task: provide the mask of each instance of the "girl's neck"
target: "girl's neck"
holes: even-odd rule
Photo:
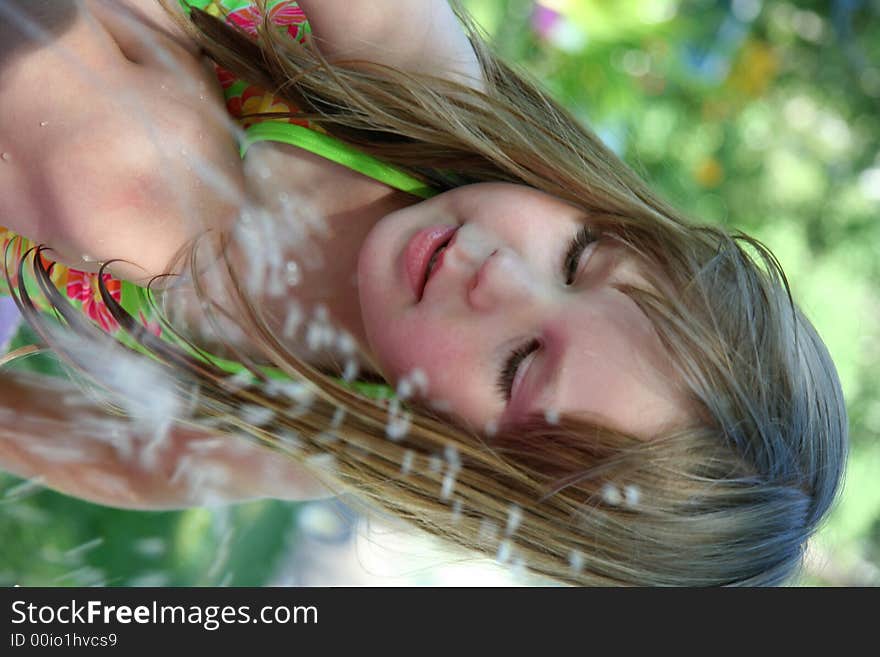
[[[294,337],[286,340],[288,348],[299,358],[320,369],[337,373],[345,359],[334,352],[314,352],[307,343],[305,327],[322,305],[332,325],[349,333],[364,353],[368,353],[359,300],[357,274],[358,255],[366,236],[379,220],[391,212],[419,201],[416,197],[396,190],[354,171],[296,147],[274,142],[259,142],[250,148],[244,162],[245,183],[249,198],[258,202],[271,211],[276,209],[284,195],[295,202],[305,203],[321,217],[327,229],[325,234],[309,234],[305,242],[293,245],[282,257],[297,263],[301,279],[282,296],[264,295],[251,301],[265,312],[272,333],[283,336],[293,300],[303,312],[304,321]],[[248,270],[247,256],[232,253],[232,260],[242,279]],[[368,357],[357,361],[362,372],[377,374],[375,363]],[[233,345],[249,354],[246,340]],[[209,347],[220,348],[212,342]]]

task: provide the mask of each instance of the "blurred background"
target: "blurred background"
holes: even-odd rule
[[[851,453],[842,499],[811,546],[804,575],[796,584],[830,586],[880,584],[880,352],[880,0],[626,0],[463,0],[503,53],[544,83],[654,187],[695,218],[739,228],[763,240],[776,253],[788,275],[795,296],[827,342],[839,370],[850,413]],[[392,525],[362,520],[340,500],[302,504],[263,501],[235,506],[160,513],[129,512],[92,505],[48,491],[38,484],[0,474],[0,585],[49,586],[119,586],[503,584],[530,583],[520,575],[486,563],[462,562]],[[16,314],[6,306],[0,307],[0,341],[9,340]],[[14,338],[27,345],[26,332]],[[51,369],[51,361],[31,365]]]

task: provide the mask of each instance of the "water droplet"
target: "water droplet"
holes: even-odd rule
[[[522,519],[522,510],[517,504],[511,504],[508,510],[508,516],[505,534],[509,536],[513,534],[518,528]]]
[[[339,541],[347,536],[349,527],[344,517],[329,505],[318,502],[305,505],[299,515],[298,522],[301,529],[311,537],[325,542]]]
[[[314,309],[314,317],[317,322],[325,323],[329,322],[329,312],[327,306],[323,304],[317,304]]]
[[[584,563],[584,559],[582,554],[577,550],[572,550],[569,556],[569,563],[572,569],[575,573],[579,572],[583,569]]]
[[[40,127],[45,127],[48,125],[48,121],[42,121],[39,123]]]
[[[223,382],[224,386],[231,392],[238,392],[248,386],[253,384],[254,380],[254,376],[248,371],[242,370],[224,379]]]
[[[638,486],[630,484],[624,487],[624,497],[626,505],[630,507],[634,507],[638,505],[640,498],[640,490]]]
[[[331,347],[335,339],[335,332],[331,327],[319,324],[315,322],[311,322],[308,327],[306,339],[308,347],[312,351],[317,351]]]
[[[319,444],[324,445],[334,444],[332,443],[338,442],[339,438],[337,435],[326,431],[322,431],[315,437],[315,441]]]
[[[294,305],[289,308],[282,332],[284,337],[288,339],[292,339],[298,327],[302,321],[302,312],[298,305]]]
[[[415,455],[412,450],[406,450],[401,465],[401,472],[404,476],[409,474],[412,468],[413,463]]]
[[[354,354],[356,350],[356,343],[351,335],[344,331],[340,331],[337,336],[336,347],[339,352],[346,355]]]
[[[336,462],[336,457],[332,454],[323,452],[318,454],[310,455],[303,460],[308,467],[331,472],[335,470]]]
[[[559,422],[560,414],[558,409],[549,408],[545,410],[545,419],[548,423],[552,425],[557,425]]]
[[[343,373],[342,378],[346,381],[350,382],[355,380],[359,373],[359,367],[356,361],[352,359],[348,359],[345,364]]]
[[[98,537],[89,541],[88,541],[66,551],[63,555],[64,559],[77,561],[81,555],[98,547],[104,543],[104,538]]]
[[[420,368],[414,368],[410,373],[409,377],[411,381],[419,390],[421,395],[427,395],[428,391],[428,378],[425,372]]]
[[[343,407],[338,407],[335,411],[331,423],[330,428],[334,429],[338,429],[341,425],[346,414],[346,409]]]
[[[501,541],[498,547],[496,558],[499,563],[506,563],[510,558],[512,549],[511,542],[506,539]]]
[[[408,433],[410,425],[410,415],[407,413],[400,416],[392,417],[386,426],[386,436],[393,441],[398,441],[404,438]]]
[[[279,438],[281,443],[291,449],[296,450],[302,449],[303,443],[298,433],[292,430],[282,430],[279,434]]]
[[[620,492],[616,486],[607,482],[602,488],[602,496],[605,502],[613,506],[617,506],[622,502],[622,498]]]
[[[10,153],[6,152],[2,152],[4,153],[0,154],[0,159],[1,159],[6,162],[10,161],[11,157]]]
[[[153,558],[161,556],[166,552],[166,544],[164,539],[159,537],[149,537],[147,538],[140,539],[134,542],[134,550],[143,556]]]
[[[443,479],[441,491],[441,499],[447,500],[451,497],[454,487],[456,478],[454,472],[448,472]]]
[[[81,258],[83,262],[91,262],[95,260],[88,254],[82,254]]]
[[[286,272],[285,278],[287,285],[292,287],[298,285],[302,279],[301,271],[299,265],[293,261],[288,261],[285,266]]]
[[[289,399],[295,401],[299,404],[309,407],[314,403],[315,395],[313,391],[306,384],[295,381],[276,380],[270,382],[267,386],[267,393],[273,396],[283,395]]]
[[[457,448],[453,445],[447,445],[444,450],[445,458],[447,462],[449,470],[457,472],[461,469],[461,459]]]
[[[439,456],[435,455],[431,455],[429,458],[429,469],[431,472],[438,473],[442,468],[442,461]]]
[[[244,422],[253,426],[258,427],[265,426],[272,422],[275,416],[275,412],[270,408],[265,407],[255,404],[243,404],[241,407],[241,417]]]
[[[401,399],[407,399],[411,396],[412,392],[412,386],[406,378],[402,378],[398,383],[396,390],[396,395]]]

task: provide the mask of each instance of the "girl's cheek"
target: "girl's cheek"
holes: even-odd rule
[[[439,338],[434,342],[423,344],[420,349],[412,354],[410,371],[417,368],[424,372],[427,383],[427,396],[433,400],[453,402],[462,394],[466,394],[477,373],[466,345],[456,345]]]
[[[425,330],[415,333],[401,331],[395,336],[392,331],[386,332],[382,347],[381,362],[384,374],[391,384],[399,388],[403,380],[409,381],[411,394],[435,408],[472,424],[477,430],[483,426],[493,411],[491,394],[482,371],[485,365],[476,358],[478,350],[473,340],[466,339],[451,327],[437,327],[437,331]]]

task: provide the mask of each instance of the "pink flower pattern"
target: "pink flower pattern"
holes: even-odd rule
[[[67,290],[67,295],[72,299],[80,301],[85,314],[95,321],[108,333],[113,333],[120,328],[111,315],[109,310],[101,297],[98,283],[99,279],[98,274],[83,272],[75,270],[70,270],[68,275]],[[101,277],[112,297],[118,303],[121,299],[121,281],[112,278],[110,274],[105,273]]]
[[[285,0],[276,5],[269,10],[268,19],[271,24],[281,27],[286,27],[289,36],[301,42],[304,37],[304,31],[300,26],[307,20],[304,13],[292,0]],[[258,36],[258,27],[263,23],[263,15],[257,5],[251,5],[226,14],[226,19],[230,24],[241,29],[255,38]]]

